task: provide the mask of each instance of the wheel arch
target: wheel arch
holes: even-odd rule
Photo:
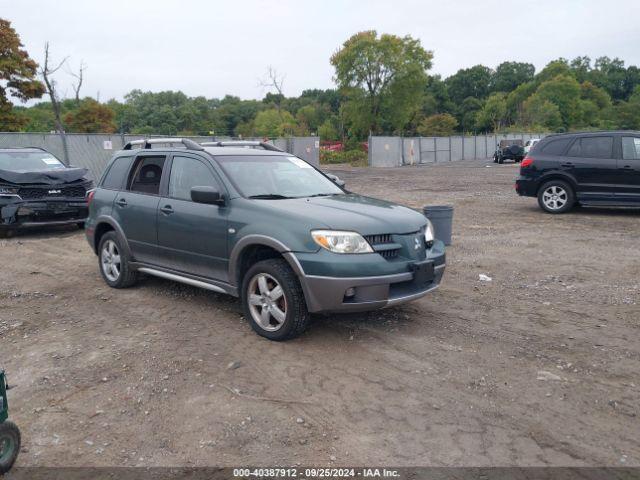
[[[122,246],[131,259],[131,251],[127,239],[121,226],[110,216],[101,216],[96,219],[96,224],[93,236],[93,248],[95,253],[97,254],[100,241],[103,235],[109,231],[115,231]]]
[[[577,193],[577,183],[574,178],[568,175],[560,173],[550,173],[540,178],[537,185],[536,190],[536,195],[538,195],[543,185],[550,181],[554,180],[558,180],[563,181],[569,184],[572,189],[575,197]]]
[[[239,288],[242,282],[242,276],[247,270],[252,263],[246,263],[257,256],[259,260],[269,258],[284,258],[297,276],[300,278],[304,275],[301,265],[295,256],[287,246],[278,240],[264,235],[247,235],[237,242],[233,248],[229,258],[229,282]],[[267,252],[273,252],[270,256]]]

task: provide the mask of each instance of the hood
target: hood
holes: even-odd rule
[[[318,223],[316,228],[326,228],[355,231],[363,235],[384,234],[401,234],[415,232],[421,229],[426,223],[425,217],[416,211],[406,207],[378,199],[352,194],[331,196],[280,200],[266,200],[271,208],[278,210],[289,215],[303,216]]]
[[[5,170],[0,170],[0,181],[3,181],[14,184],[43,184],[52,185],[65,183],[69,183],[85,178],[88,169],[71,167],[73,168],[64,168],[51,170],[30,172],[20,172]]]

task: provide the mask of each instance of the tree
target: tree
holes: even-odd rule
[[[477,128],[485,130],[490,129],[495,132],[499,131],[503,123],[507,112],[506,93],[498,92],[491,95],[487,100],[485,104],[476,116],[476,124]]]
[[[257,114],[254,121],[254,133],[259,136],[270,137],[275,137],[287,135],[292,133],[296,125],[295,119],[288,111],[284,110],[280,112],[276,108],[262,111]]]
[[[11,22],[0,18],[0,130],[7,131],[19,131],[27,125],[27,118],[15,112],[11,103],[8,99],[8,95],[22,101],[41,97],[45,92],[43,84],[36,79],[38,64],[31,59],[26,51],[22,49],[23,46],[17,33],[11,26]]]
[[[418,133],[422,136],[449,136],[453,134],[459,122],[451,115],[447,113],[439,114],[432,115],[424,119],[419,125],[417,129]]]
[[[579,103],[581,91],[580,84],[572,76],[560,75],[550,80],[541,83],[536,92],[543,100],[547,100],[558,106],[562,118],[563,126],[567,128],[578,123],[580,119]]]
[[[492,79],[492,70],[482,65],[477,65],[467,69],[462,69],[452,76],[446,79],[446,83],[448,88],[448,92],[451,99],[455,104],[460,104],[466,97],[474,97],[480,99],[486,98],[490,91]]]
[[[379,35],[373,30],[358,33],[349,38],[331,58],[331,63],[335,69],[335,81],[347,98],[344,112],[353,129],[362,135],[369,132],[382,133],[384,126],[383,117],[389,119],[388,127],[400,132],[418,110],[420,103],[415,100],[420,98],[427,79],[427,71],[431,66],[432,54],[421,46],[420,41],[409,36],[402,37],[386,34]]]
[[[101,104],[95,100],[88,98],[82,101],[78,109],[74,112],[68,113],[65,117],[65,122],[70,131],[81,133],[114,133],[117,129],[114,120],[115,116],[115,112],[105,105]]]
[[[559,58],[548,63],[543,70],[542,70],[536,75],[535,79],[538,84],[552,79],[560,75],[567,76],[573,76],[573,72],[569,66],[567,60],[563,58]]]
[[[537,94],[534,94],[524,102],[523,108],[522,121],[525,126],[534,129],[547,129],[553,131],[557,131],[561,130],[563,126],[562,119],[558,106],[550,101]]]
[[[491,90],[495,92],[510,92],[522,84],[533,80],[535,72],[535,68],[532,64],[520,62],[513,62],[507,61],[500,64],[496,69],[492,77]]]
[[[56,66],[51,66],[50,59],[49,42],[45,42],[45,55],[44,64],[40,70],[40,74],[43,78],[46,89],[49,95],[54,116],[54,121],[56,129],[59,134],[62,141],[64,157],[65,163],[69,164],[69,158],[65,132],[64,126],[62,120],[62,115],[59,97],[56,88],[56,82],[53,76],[65,63],[68,57],[63,58]]]

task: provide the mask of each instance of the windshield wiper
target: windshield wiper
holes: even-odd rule
[[[284,199],[297,198],[295,197],[291,197],[278,194],[260,194],[258,195],[254,195],[247,197],[250,199]]]
[[[317,193],[319,194],[315,194],[307,196],[308,198],[317,197],[331,196],[342,195],[342,193]]]

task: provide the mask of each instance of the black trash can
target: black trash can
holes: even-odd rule
[[[427,206],[423,207],[423,213],[431,222],[434,228],[436,239],[443,241],[447,245],[451,245],[452,231],[452,223],[454,207],[451,205],[443,205],[439,206]]]

